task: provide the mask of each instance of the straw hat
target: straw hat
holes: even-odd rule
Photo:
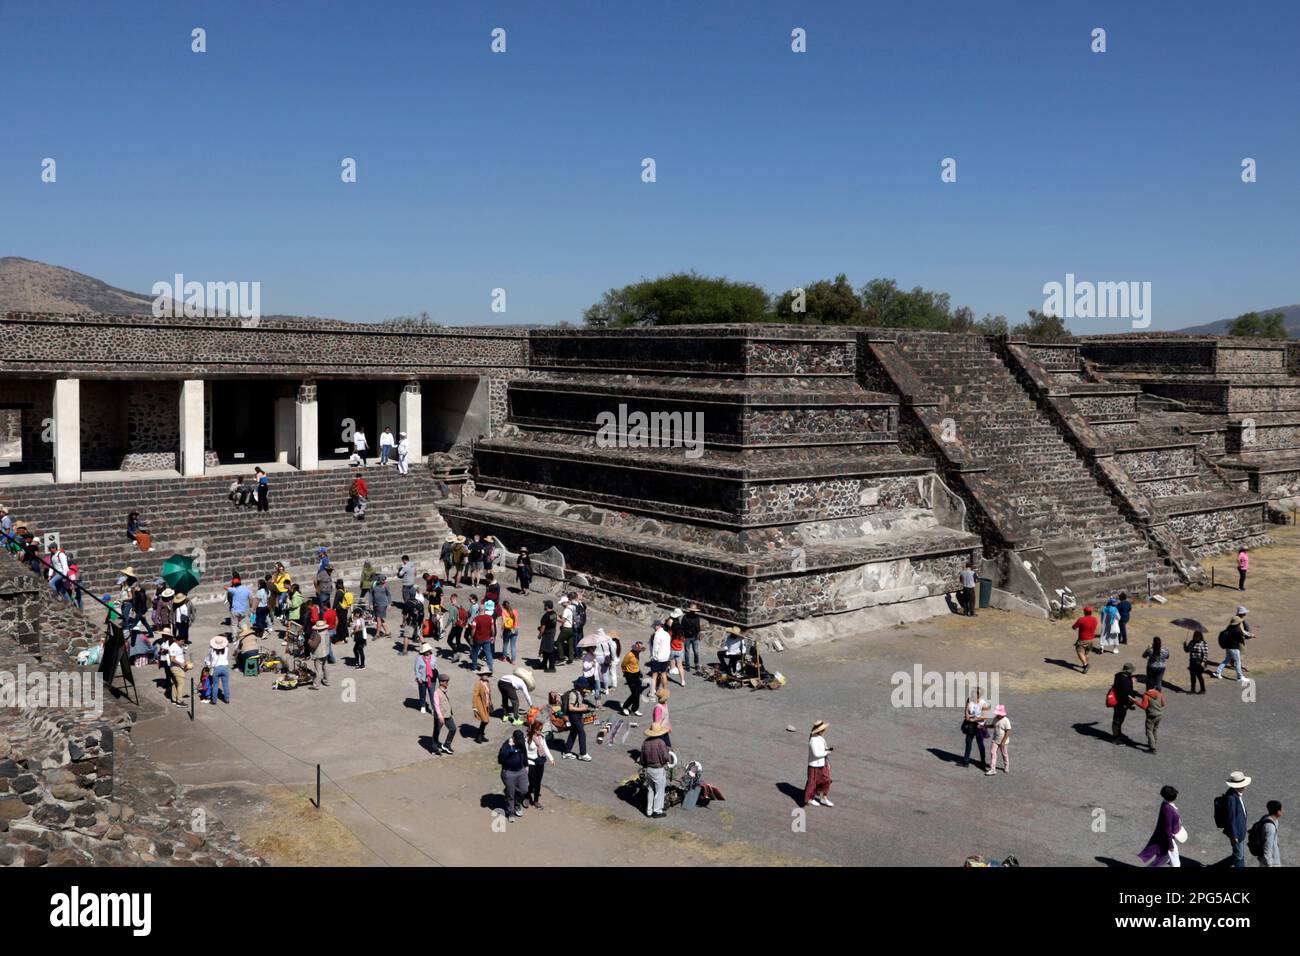
[[[169,627],[164,627],[155,632],[157,635],[162,636],[170,637],[174,636],[172,629]]]
[[[466,539],[464,535],[456,535],[454,538],[455,543],[464,543]]]
[[[725,629],[725,633],[729,634],[738,635],[742,635],[742,630],[737,626],[733,625],[729,626]]]
[[[128,566],[119,570],[119,573],[129,577],[138,577],[138,576],[133,566]]]
[[[657,722],[651,724],[647,729],[645,733],[646,739],[651,738],[660,737],[664,735],[668,732],[667,729]]]
[[[1226,781],[1228,787],[1235,789],[1239,789],[1244,788],[1250,785],[1252,778],[1239,771],[1233,771]]]
[[[222,635],[217,635],[210,640],[209,645],[212,649],[220,651],[226,649],[228,646],[228,639]]]
[[[513,676],[517,677],[523,682],[530,692],[536,689],[536,682],[532,671],[529,667],[521,665],[513,670]]]
[[[1240,617],[1245,617],[1248,613],[1248,609],[1244,606],[1238,606],[1236,610],[1236,615]]]
[[[419,654],[425,654],[432,653],[433,649],[431,645],[427,642],[423,642],[418,649]]]
[[[691,612],[699,612],[700,608],[699,608],[698,604],[693,603],[689,605],[688,610]]]
[[[810,734],[814,735],[819,734],[824,734],[829,728],[829,723],[823,720],[819,720],[811,728]]]
[[[187,599],[187,594],[184,592],[176,593],[173,599],[173,603],[178,605],[184,603]]]
[[[255,630],[250,626],[245,625],[239,632],[237,636],[241,638],[256,634]]]
[[[176,592],[172,588],[168,587],[162,591],[160,596],[165,599],[168,598],[174,598]]]
[[[316,622],[313,626],[313,630],[323,631],[329,629],[328,625],[325,621],[321,620]]]
[[[457,540],[457,536],[453,533],[449,532],[444,539],[446,543],[453,543]]]
[[[681,608],[675,608],[670,615],[670,619],[676,619],[680,618],[685,614]]]

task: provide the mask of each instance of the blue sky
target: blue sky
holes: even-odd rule
[[[674,2],[368,3],[38,2],[0,0],[0,251],[66,266],[140,292],[180,271],[189,279],[261,281],[262,310],[365,320],[426,310],[449,324],[574,321],[606,288],[680,269],[747,280],[777,291],[844,271],[857,286],[878,275],[951,293],[955,303],[1017,319],[1043,303],[1042,284],[1054,280],[1151,281],[1154,329],[1169,329],[1299,300],[1300,156],[1300,4],[1293,2]],[[1072,323],[1076,332],[1124,330],[1119,319]],[[1242,157],[1258,160],[1258,183],[1240,182]],[[42,158],[58,160],[58,183],[40,182]],[[791,53],[790,30],[807,29],[808,53]],[[206,28],[208,53],[191,53],[190,30]],[[1090,52],[1090,30],[1107,29],[1107,53]],[[489,52],[492,28],[507,30],[507,53]],[[342,158],[357,159],[358,182],[340,182]],[[957,183],[939,181],[943,158],[957,159]],[[507,313],[489,311],[494,287],[506,289]],[[656,159],[657,183],[641,182],[642,158]]]

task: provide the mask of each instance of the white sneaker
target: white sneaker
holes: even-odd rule
[[[428,713],[427,707],[423,706],[421,706],[420,711],[423,715]]]
[[[828,807],[832,807],[835,805],[827,798],[823,797],[820,801],[821,805]]]
[[[806,806],[821,806],[819,799],[813,798],[807,802]]]

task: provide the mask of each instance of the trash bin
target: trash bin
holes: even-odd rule
[[[979,578],[979,591],[978,604],[979,608],[984,609],[990,607],[993,585],[993,580],[989,578]]]

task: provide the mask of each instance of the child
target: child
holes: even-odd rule
[[[211,693],[211,675],[210,668],[205,665],[201,671],[199,685],[200,699],[204,701],[209,700]]]
[[[582,675],[595,690],[595,698],[598,702],[603,694],[603,688],[599,676],[599,668],[594,647],[588,647],[583,650],[581,661]]]

